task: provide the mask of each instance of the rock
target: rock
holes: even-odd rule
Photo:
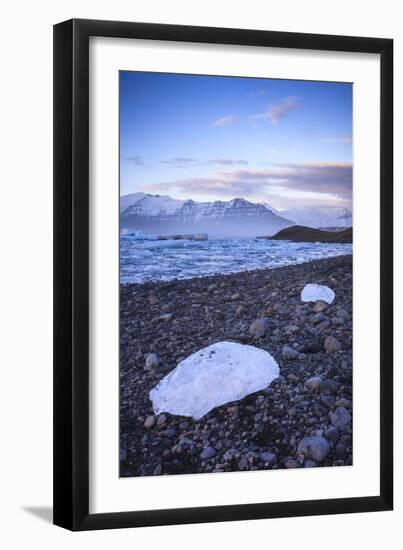
[[[349,400],[345,398],[340,398],[335,402],[336,407],[344,407],[348,409],[352,407],[352,402]]]
[[[299,441],[297,451],[299,454],[303,454],[305,457],[313,460],[317,462],[322,462],[330,452],[330,446],[328,442],[324,437],[318,436],[311,436],[309,437],[305,437]]]
[[[330,325],[330,321],[329,320],[325,320],[316,325],[316,328],[319,330],[323,330],[327,329]]]
[[[147,417],[144,423],[144,427],[147,429],[150,429],[155,426],[156,422],[156,417],[153,415],[151,415]]]
[[[322,351],[323,349],[323,345],[319,343],[313,342],[314,343],[306,344],[300,347],[299,351],[302,353],[317,353]]]
[[[345,321],[345,319],[340,317],[332,317],[331,320],[332,324],[335,325],[339,326],[344,325]]]
[[[197,420],[201,418],[211,410],[216,407],[226,403],[239,400],[250,394],[266,388],[280,373],[278,365],[271,355],[265,351],[253,346],[224,341],[211,345],[192,354],[184,360],[170,373],[161,380],[150,392],[150,398],[153,404],[154,413],[168,412],[175,415],[190,416]]]
[[[207,447],[201,452],[200,457],[200,459],[206,461],[204,460],[208,460],[212,458],[216,455],[216,450],[212,447]]]
[[[296,358],[299,356],[299,352],[287,345],[285,345],[282,350],[282,355],[283,359],[287,360],[291,360]]]
[[[159,317],[159,320],[164,321],[169,321],[173,318],[173,314],[167,313],[168,314],[164,314]]]
[[[167,437],[171,439],[174,437],[175,437],[176,433],[175,429],[171,428],[167,428],[165,431],[166,438]]]
[[[248,460],[247,456],[242,456],[238,463],[238,469],[242,471],[247,469],[248,465]]]
[[[328,287],[324,285],[314,284],[306,284],[301,293],[301,300],[304,302],[312,302],[323,301],[330,305],[335,299],[335,294],[333,290]]]
[[[157,426],[162,426],[167,420],[167,416],[164,414],[162,414],[158,417],[157,422]]]
[[[188,448],[192,446],[194,442],[193,441],[191,438],[185,437],[181,437],[180,441],[179,441],[178,445],[183,448]]]
[[[322,378],[319,376],[314,376],[305,381],[305,386],[309,389],[314,390],[318,389],[322,382]]]
[[[325,301],[319,300],[315,302],[313,307],[313,311],[317,313],[320,312],[324,311],[328,306],[328,305]]]
[[[158,304],[159,301],[157,297],[153,295],[151,295],[150,297],[149,295],[148,302],[150,305],[154,305]]]
[[[271,465],[275,464],[277,461],[277,455],[273,453],[269,452],[262,452],[264,453],[260,453],[260,459],[265,463],[267,463]]]
[[[286,457],[282,462],[284,468],[289,469],[298,468],[299,466],[298,462],[294,459],[291,457]]]
[[[145,363],[145,366],[147,370],[150,370],[158,367],[160,363],[158,356],[154,353],[149,353],[147,356]]]
[[[223,460],[226,462],[230,462],[231,461],[238,455],[238,451],[232,447],[225,452],[223,456]]]
[[[329,394],[333,394],[337,393],[340,387],[340,384],[331,379],[325,379],[327,380],[323,380],[320,386],[320,389],[322,393]]]
[[[323,346],[325,351],[329,353],[332,352],[336,352],[341,350],[342,348],[341,343],[336,338],[332,336],[328,336],[324,341],[324,342]]]
[[[243,305],[239,305],[236,310],[235,313],[237,317],[240,317],[246,310],[246,309]]]
[[[335,447],[335,453],[339,455],[343,455],[346,453],[347,449],[346,445],[343,443],[338,443]]]
[[[120,461],[125,461],[127,457],[127,453],[126,449],[121,448],[120,451]]]
[[[272,327],[272,323],[270,319],[266,318],[261,318],[256,320],[250,325],[249,329],[249,333],[256,339],[260,338],[266,335]]]
[[[340,435],[340,434],[337,428],[331,427],[324,431],[324,437],[329,441],[334,444],[338,439]]]
[[[326,321],[327,319],[323,312],[317,312],[312,318],[312,322],[315,324],[317,324],[323,321]]]
[[[349,317],[349,315],[347,311],[342,309],[340,309],[336,312],[336,316],[345,319]]]
[[[325,407],[330,408],[334,405],[335,401],[335,397],[331,395],[321,395],[320,399],[321,405],[322,403]]]
[[[305,461],[304,467],[307,468],[317,467],[317,463],[314,461],[309,459]]]
[[[328,414],[332,425],[342,431],[349,427],[352,419],[351,415],[349,411],[343,407],[339,407],[334,411]]]
[[[162,315],[161,315],[152,319],[151,318],[151,323],[157,323],[161,321],[165,321],[165,322],[169,321],[173,318],[173,314],[169,313],[167,313]]]
[[[239,299],[240,298],[240,294],[238,293],[234,293],[234,294],[230,296],[232,297],[230,297],[232,301],[235,301]]]
[[[153,475],[161,475],[162,473],[162,465],[160,464],[158,464],[155,468],[153,472]]]

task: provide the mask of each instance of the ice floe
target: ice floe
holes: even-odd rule
[[[239,400],[270,385],[273,380],[278,377],[280,372],[278,364],[270,354],[264,350],[248,345],[224,341],[213,344],[194,353],[179,363],[175,369],[161,380],[150,392],[150,396],[155,414],[166,412],[171,414],[192,417],[197,420],[204,416],[212,409],[225,403]]]
[[[327,286],[323,285],[315,284],[306,284],[301,293],[301,300],[304,302],[312,302],[320,300],[330,304],[334,301],[335,297],[334,291]]]

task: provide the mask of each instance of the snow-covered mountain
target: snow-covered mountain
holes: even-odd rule
[[[328,208],[302,207],[280,211],[278,214],[295,222],[296,224],[314,228],[348,227],[352,227],[352,212],[345,208],[330,207]]]
[[[123,212],[130,208],[132,213],[136,212],[151,215],[157,215],[161,212],[171,213],[179,208],[185,201],[172,198],[168,196],[148,194],[141,192],[125,195],[120,197],[120,212]]]
[[[154,195],[142,193],[135,193],[130,195],[122,196],[120,200],[121,221],[121,231],[141,231],[146,234],[165,235],[180,233],[206,233],[210,236],[250,236],[271,235],[288,226],[295,225],[293,221],[285,218],[268,205],[261,203],[253,203],[241,198],[236,198],[230,201],[198,202],[191,200],[186,201],[174,199],[168,196]]]

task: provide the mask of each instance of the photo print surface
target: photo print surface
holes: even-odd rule
[[[346,83],[121,71],[119,75],[120,119],[120,477],[344,466],[353,464],[352,425],[352,84]]]

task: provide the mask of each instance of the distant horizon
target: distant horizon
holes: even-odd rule
[[[278,211],[304,207],[352,209],[352,85],[347,83],[299,81],[254,78],[207,76],[120,71],[120,196],[141,192],[200,202],[229,201],[239,197],[253,203],[266,203]]]

